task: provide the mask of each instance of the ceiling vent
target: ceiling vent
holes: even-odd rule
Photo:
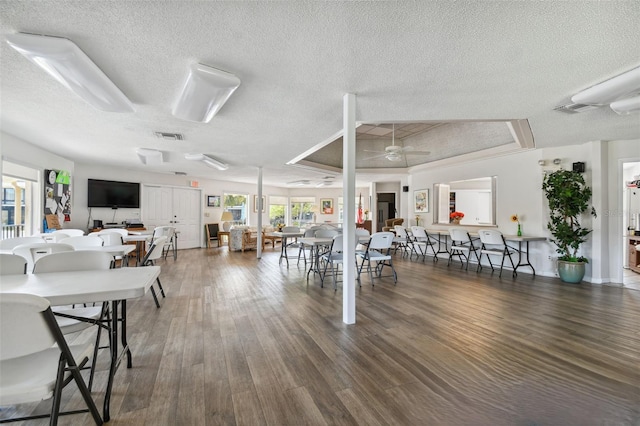
[[[154,135],[158,138],[168,140],[183,140],[184,138],[182,134],[176,133],[158,132],[154,132]]]
[[[176,171],[173,173],[176,175],[182,176],[186,176],[187,174],[186,172]]]
[[[599,108],[598,106],[582,104],[578,103],[568,103],[570,104],[561,105],[554,108],[555,112],[556,111],[572,114],[581,113],[590,110]]]

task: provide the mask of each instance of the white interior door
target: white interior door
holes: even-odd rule
[[[202,239],[200,234],[201,230],[200,222],[201,214],[201,195],[199,190],[173,188],[173,203],[172,210],[173,214],[172,223],[179,233],[178,243],[178,248],[191,248],[200,247]]]
[[[157,226],[174,226],[179,233],[178,240],[178,249],[200,247],[202,239],[201,234],[201,190],[148,185],[143,185],[142,220],[146,228],[151,230]]]
[[[160,186],[143,185],[143,192],[142,215],[142,221],[146,228],[151,230],[158,226],[162,226],[169,225],[173,217],[172,210],[172,199],[173,195],[172,188]]]

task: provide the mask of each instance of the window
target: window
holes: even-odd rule
[[[344,201],[343,197],[338,197],[338,221],[342,223],[344,222]],[[357,220],[358,206],[360,201],[360,197],[358,196],[355,200],[355,214]],[[366,209],[365,207],[364,200],[362,204],[363,214]]]
[[[269,221],[270,225],[275,227],[279,224],[286,224],[286,210],[287,206],[288,198],[283,196],[269,196]]]
[[[3,176],[2,205],[1,211],[2,229],[2,238],[7,238],[30,235],[34,232],[32,213],[31,202],[33,195],[33,186],[31,181],[18,178]]]
[[[314,220],[313,215],[312,208],[315,204],[315,197],[292,197],[290,202],[291,210],[291,221],[293,226],[297,226],[301,227],[307,224],[311,224]]]
[[[224,210],[232,213],[234,225],[247,225],[247,206],[248,194],[224,193]]]

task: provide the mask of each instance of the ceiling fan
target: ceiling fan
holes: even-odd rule
[[[378,153],[378,155],[364,159],[367,160],[384,157],[390,161],[401,161],[404,155],[428,155],[431,153],[428,151],[416,151],[412,146],[408,146],[404,147],[395,145],[395,124],[392,124],[392,145],[385,147],[385,151],[381,151],[363,150],[366,152]]]

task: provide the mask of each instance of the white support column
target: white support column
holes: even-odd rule
[[[356,150],[355,118],[356,114],[356,95],[347,93],[343,98],[343,195],[344,199],[343,222],[343,251],[344,255],[343,274],[343,322],[347,324],[355,324],[356,320],[355,293],[356,278],[355,265],[355,244],[356,240],[355,233],[355,224],[356,220],[355,213],[355,199],[356,195],[355,176]]]
[[[263,216],[262,212],[265,207],[263,204],[263,200],[262,196],[263,192],[263,185],[262,180],[263,176],[263,171],[262,167],[258,167],[258,177],[257,200],[256,204],[257,216],[257,246],[256,251],[258,259],[261,259],[262,253],[262,241],[263,237],[262,232],[262,222]]]

